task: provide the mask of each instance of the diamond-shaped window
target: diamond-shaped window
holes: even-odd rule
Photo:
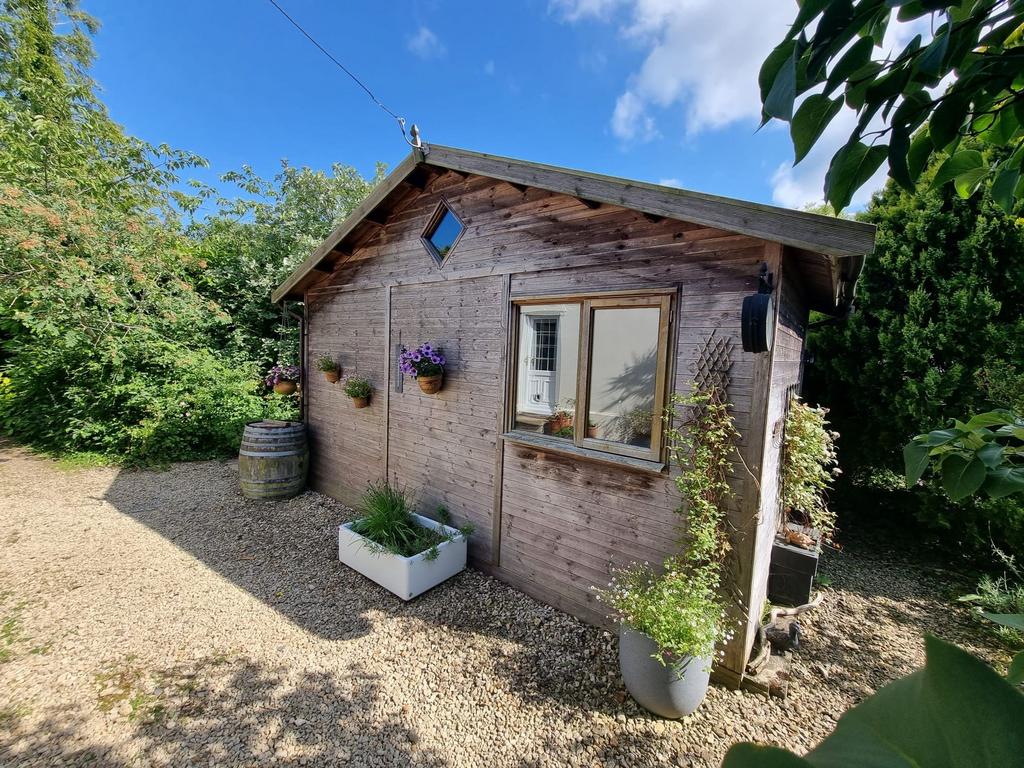
[[[465,229],[464,224],[444,200],[443,200],[431,218],[422,236],[422,242],[438,265],[442,264],[456,245]]]

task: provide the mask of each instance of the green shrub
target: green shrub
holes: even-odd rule
[[[811,406],[794,397],[790,402],[785,424],[782,465],[781,503],[788,516],[803,515],[810,526],[818,530],[824,539],[830,539],[835,527],[836,515],[829,507],[827,493],[838,473],[835,443],[839,434],[828,429],[827,409]]]
[[[371,396],[372,392],[372,386],[368,380],[364,378],[356,376],[349,376],[345,381],[343,388],[344,393],[348,396],[354,398],[367,398]]]

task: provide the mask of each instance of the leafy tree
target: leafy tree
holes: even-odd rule
[[[129,461],[156,461],[218,455],[234,449],[244,420],[291,413],[288,402],[263,398],[256,385],[256,371],[251,364],[226,364],[207,343],[228,325],[230,317],[215,303],[193,291],[191,276],[202,267],[176,223],[175,210],[188,196],[168,191],[178,168],[200,161],[185,153],[151,147],[124,134],[98,102],[87,70],[92,54],[88,34],[96,25],[69,0],[51,5],[43,0],[8,0],[0,21],[0,242],[0,429],[33,445],[59,451],[91,451]],[[69,31],[58,35],[57,23]]]
[[[366,180],[353,168],[335,163],[330,174],[305,168],[294,168],[285,162],[273,180],[262,180],[250,167],[225,175],[223,180],[236,183],[245,196],[221,201],[219,214],[192,226],[189,234],[199,268],[192,271],[196,292],[220,306],[232,320],[215,331],[213,338],[216,345],[231,360],[255,360],[265,367],[277,361],[293,362],[298,349],[296,324],[282,320],[282,309],[270,302],[271,291],[355,208],[383,176],[386,167],[378,165],[374,179]]]
[[[825,197],[838,211],[849,205],[852,195],[886,161],[891,178],[910,191],[931,161],[940,154],[946,158],[933,181],[937,186],[952,181],[958,193],[967,198],[985,181],[991,182],[990,195],[1006,212],[1016,209],[1024,196],[1024,52],[1024,4],[1016,0],[962,0],[958,2],[926,0],[803,0],[788,34],[763,63],[759,78],[765,123],[773,117],[789,122],[797,163],[804,157],[845,107],[855,110],[858,120],[847,141],[833,156],[825,182]],[[918,34],[900,52],[883,50],[886,33],[896,22],[917,22],[930,20],[930,36]],[[964,138],[982,143],[983,147],[961,147]],[[1003,152],[984,152],[985,148],[1003,148]]]
[[[994,204],[986,181],[975,196],[964,200],[947,187],[935,189],[931,183],[940,160],[923,174],[913,194],[890,183],[861,216],[879,227],[875,253],[867,260],[858,288],[855,313],[842,322],[819,328],[810,335],[809,346],[817,362],[809,369],[808,386],[817,399],[830,405],[832,420],[841,434],[840,459],[847,476],[858,477],[881,468],[901,473],[903,445],[913,436],[947,421],[949,414],[980,413],[1005,404],[990,388],[979,386],[979,380],[996,372],[1003,383],[1024,372],[1024,224]],[[1003,543],[1024,546],[1024,510],[1018,501],[969,499],[954,505],[930,486],[917,488],[914,509],[921,520],[938,531],[952,531],[958,540],[984,547],[991,531]]]

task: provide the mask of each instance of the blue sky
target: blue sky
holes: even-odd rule
[[[788,0],[533,0],[518,2],[329,2],[325,0],[278,0],[283,7],[341,61],[361,77],[385,104],[420,126],[426,141],[795,207],[819,198],[828,151],[815,154],[791,170],[792,152],[784,126],[758,131],[756,73],[764,54],[781,38],[796,6]],[[140,0],[83,0],[83,7],[101,20],[94,73],[113,117],[133,135],[196,152],[210,160],[210,171],[192,174],[206,181],[248,162],[263,175],[273,175],[280,158],[321,169],[341,161],[369,174],[378,160],[394,166],[408,151],[394,122],[264,0]]]

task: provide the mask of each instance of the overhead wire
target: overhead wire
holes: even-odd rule
[[[304,28],[275,0],[267,0],[283,16],[311,43],[360,87],[376,105],[397,122],[406,142],[413,146],[417,146],[409,139],[405,128],[406,120],[385,105],[370,89],[366,84],[333,55],[322,45]]]

